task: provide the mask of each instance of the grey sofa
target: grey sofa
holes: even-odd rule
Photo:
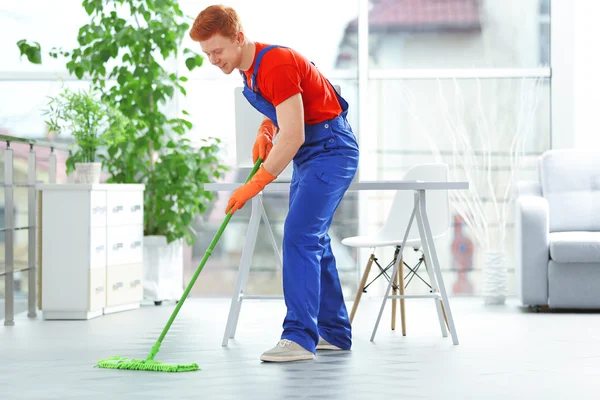
[[[521,181],[517,183],[515,204],[516,208],[516,275],[517,293],[523,306],[577,309],[600,309],[600,151],[569,150],[551,150],[543,154],[538,161],[539,182]]]

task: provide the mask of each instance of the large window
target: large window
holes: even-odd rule
[[[447,234],[436,241],[441,265],[445,272],[447,289],[454,295],[478,295],[482,289],[482,271],[487,250],[501,246],[508,254],[510,273],[514,264],[514,227],[509,184],[517,179],[535,179],[535,158],[550,147],[550,130],[549,1],[539,0],[477,0],[380,0],[372,2],[368,13],[368,92],[367,111],[369,139],[363,146],[363,179],[402,179],[403,174],[414,164],[442,161],[450,165],[452,180],[469,180],[478,193],[471,205],[453,193],[451,225]],[[369,193],[360,200],[362,215],[369,215],[368,223],[360,227],[364,232],[375,233],[385,221],[393,193]],[[360,47],[348,39],[339,66],[351,65],[360,56]],[[488,222],[487,231],[470,227],[467,209],[479,203],[474,209]],[[414,278],[410,291],[428,291],[427,287]],[[407,263],[413,267],[418,261],[419,253],[407,252]],[[390,260],[394,249],[382,249],[379,253],[380,259]],[[367,253],[357,253],[357,261],[365,267]],[[348,32],[357,30],[359,18],[350,22]],[[373,293],[379,295],[384,287],[380,284]],[[503,244],[495,237],[504,234]]]
[[[317,1],[238,0],[227,2],[240,13],[247,34],[252,40],[294,47],[312,60],[341,91],[350,104],[349,118],[361,145],[360,179],[400,179],[412,165],[439,160],[449,163],[455,178],[464,175],[464,166],[455,161],[461,153],[453,140],[459,134],[469,139],[475,159],[492,159],[492,177],[501,203],[505,187],[510,181],[512,139],[518,133],[523,152],[520,162],[521,178],[534,177],[535,157],[550,147],[550,0],[339,0]],[[46,50],[53,46],[69,48],[75,45],[77,29],[87,21],[79,0],[19,1],[0,4],[0,49],[3,55],[0,65],[0,130],[17,136],[42,137],[47,135],[39,110],[48,96],[57,92],[60,86],[56,74],[65,78],[64,64],[46,58],[42,67],[19,61],[17,41],[24,38],[39,40]],[[192,139],[218,135],[225,143],[225,161],[232,169],[226,181],[242,181],[248,171],[235,169],[235,151],[251,151],[236,148],[233,91],[242,81],[236,72],[227,77],[208,63],[191,73],[185,71],[183,58],[177,65],[189,78],[186,96],[179,96],[171,107],[189,110],[194,124]],[[339,243],[344,236],[375,232],[383,224],[392,196],[391,192],[349,193],[342,203],[330,232],[346,298],[354,298],[358,281],[367,260],[365,252],[355,252]],[[437,244],[449,291],[456,295],[480,294],[484,252],[477,239],[479,233],[469,228],[456,208],[452,208],[453,224]],[[235,215],[194,288],[193,295],[228,296],[233,289],[249,216],[249,206]],[[248,285],[249,293],[281,294],[281,273],[266,235],[260,235]],[[192,275],[222,220],[229,193],[222,192],[213,207],[196,221],[197,243],[186,251],[186,278]],[[265,195],[265,204],[277,238],[280,242],[288,199],[287,195]],[[184,12],[192,17],[209,5],[210,1],[180,0]],[[493,197],[482,194],[486,217],[495,222]],[[512,258],[512,216],[507,219],[506,249]],[[391,258],[393,249],[380,250],[382,265]],[[425,290],[416,279],[412,281],[409,290]],[[380,295],[384,279],[368,293]],[[407,262],[414,265],[416,254],[407,254]],[[186,36],[185,45],[199,47]],[[86,85],[86,82],[67,81],[69,85]]]

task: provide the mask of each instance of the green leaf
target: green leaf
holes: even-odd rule
[[[27,56],[28,60],[34,64],[41,64],[41,50],[32,48],[27,52]]]
[[[88,15],[88,16],[92,14],[95,10],[95,6],[94,2],[90,1],[85,1],[83,4],[86,12]]]
[[[195,57],[190,57],[185,60],[185,64],[188,69],[189,70],[191,71],[197,66],[197,62]]]
[[[29,61],[34,64],[41,64],[41,47],[39,43],[35,41],[32,45],[25,40],[19,40],[17,43],[18,49],[19,47],[21,57],[26,56]]]
[[[74,71],[78,79],[82,79],[84,73],[84,69],[80,66],[77,66]]]
[[[189,213],[183,213],[181,216],[182,221],[181,221],[183,225],[188,225],[190,224],[192,219],[192,215]]]

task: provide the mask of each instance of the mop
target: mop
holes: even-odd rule
[[[195,282],[211,254],[215,246],[232,216],[230,211],[226,216],[220,228],[213,239],[200,264],[176,306],[166,325],[155,344],[153,345],[149,354],[145,360],[139,359],[134,359],[117,356],[110,357],[100,361],[96,365],[96,367],[112,369],[137,370],[146,371],[171,372],[179,372],[196,371],[200,369],[196,363],[186,364],[181,364],[165,363],[154,360],[159,350],[163,340],[171,326]],[[259,158],[256,162],[247,179],[246,183],[250,180],[257,171],[263,161]]]

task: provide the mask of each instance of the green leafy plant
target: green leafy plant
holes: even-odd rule
[[[102,93],[103,100],[113,104],[132,122],[132,130],[126,141],[107,143],[104,165],[110,174],[109,183],[142,183],[146,185],[145,200],[145,235],[165,235],[170,242],[184,237],[189,244],[193,242],[192,220],[195,214],[204,212],[213,197],[213,193],[203,190],[203,184],[221,177],[227,168],[218,161],[220,139],[214,138],[203,140],[201,148],[194,148],[185,137],[192,127],[187,110],[181,110],[182,117],[166,110],[177,92],[187,95],[184,87],[187,77],[179,75],[174,66],[180,56],[184,56],[187,69],[191,71],[201,66],[204,58],[188,48],[181,50],[181,43],[190,26],[191,17],[185,17],[176,0],[83,0],[82,4],[91,20],[80,28],[77,37],[79,46],[69,51],[53,48],[48,54],[54,58],[65,57],[67,70],[80,79],[88,78]],[[42,63],[41,49],[38,43],[22,40],[17,43],[23,56],[33,63]]]
[[[184,237],[188,244],[192,244],[196,233],[191,226],[194,216],[205,211],[214,199],[213,193],[204,190],[204,183],[212,181],[221,176],[222,167],[217,156],[219,149],[219,141],[215,139],[203,140],[203,145],[196,150],[187,139],[181,139],[178,143],[170,142],[153,165],[147,160],[139,167],[130,168],[130,164],[139,162],[131,156],[139,153],[135,149],[136,144],[128,141],[121,144],[118,152],[114,152],[115,146],[109,147],[108,162],[105,162],[112,177],[111,182],[125,183],[138,179],[128,175],[135,171],[152,168],[152,176],[143,173],[147,194],[145,204],[145,235],[166,235],[168,242]]]
[[[64,134],[72,136],[74,140],[75,150],[66,161],[67,171],[69,173],[75,170],[75,163],[82,163],[103,162],[103,156],[97,153],[108,145],[112,145],[123,142],[127,131],[130,126],[130,121],[115,107],[100,100],[98,93],[92,88],[75,91],[64,87],[63,91],[56,96],[50,97],[47,106],[43,111],[43,115],[47,116],[46,123],[49,129],[59,134]]]

